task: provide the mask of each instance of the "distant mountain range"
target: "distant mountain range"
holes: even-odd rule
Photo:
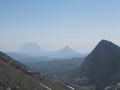
[[[27,62],[31,62],[36,61],[34,62],[39,61],[47,61],[55,59],[57,60],[62,59],[69,59],[74,58],[78,57],[77,58],[86,56],[86,55],[78,53],[74,50],[71,48],[67,46],[57,51],[46,51],[39,48],[39,47],[40,46],[35,43],[27,43],[23,45],[20,49],[15,52],[14,51],[12,52],[6,52],[7,54],[14,58],[18,60],[20,60],[24,63],[25,61],[25,63]]]
[[[104,90],[105,87],[115,83],[120,82],[120,47],[111,42],[106,40],[101,40],[103,41],[100,41],[93,51],[89,54],[83,64],[81,65],[79,74],[77,74],[81,77],[79,78],[87,77],[89,79],[90,83],[94,85],[95,87],[96,85],[96,90]],[[114,90],[112,89],[105,89],[108,90]],[[117,88],[116,90],[118,90]]]
[[[79,57],[83,54],[78,53],[74,50],[71,48],[67,46],[57,51],[46,51],[39,48],[39,47],[40,46],[35,43],[27,43],[23,45],[20,49],[20,50],[17,51],[24,54],[28,54],[30,56],[36,56],[34,57],[38,56],[36,57],[45,56],[51,58],[68,58],[75,57]]]

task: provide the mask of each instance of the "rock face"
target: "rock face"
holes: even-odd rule
[[[1,52],[0,53],[0,90],[68,90],[66,89],[65,89],[59,85],[53,82],[47,80],[43,78],[41,78],[43,77],[39,75],[34,73],[24,65],[18,62],[12,58],[5,54]]]
[[[93,51],[88,55],[85,61],[81,66],[80,71],[81,76],[86,77],[88,77],[91,83],[96,86],[96,90],[103,90],[104,87],[111,83],[113,83],[119,81],[120,81],[120,47],[116,45],[111,42],[105,40],[101,40],[103,41],[100,41]]]

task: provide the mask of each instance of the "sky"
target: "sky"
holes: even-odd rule
[[[57,50],[66,46],[68,46],[76,50],[77,51],[84,53],[90,52],[100,40],[105,39],[113,42],[120,46],[120,0],[0,0],[0,50],[14,51],[15,50],[21,47],[24,43],[33,42],[39,44],[40,48],[47,50]]]

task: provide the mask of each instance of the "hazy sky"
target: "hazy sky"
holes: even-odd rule
[[[0,49],[3,50],[14,50],[23,45],[24,43],[29,42],[33,42],[38,43],[40,47],[46,50],[56,50],[61,48],[65,46],[69,46],[74,49],[81,52],[88,52],[93,49],[94,46],[102,39],[106,39],[114,42],[119,45],[120,45],[120,0],[0,0]]]

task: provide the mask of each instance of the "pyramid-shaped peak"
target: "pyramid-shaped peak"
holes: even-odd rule
[[[112,42],[104,39],[100,41],[99,44],[108,44],[112,43],[113,44]]]
[[[110,41],[106,40],[102,39],[104,40],[102,40],[97,44],[96,48],[104,48],[104,49],[108,47],[119,47]]]
[[[68,46],[65,46],[65,47],[59,50],[59,52],[69,53],[73,52],[71,53],[75,53],[77,52]]]
[[[73,49],[68,46],[65,46],[65,47],[60,50],[62,50],[73,51],[75,51]]]
[[[105,39],[102,39],[101,42],[111,42]]]

